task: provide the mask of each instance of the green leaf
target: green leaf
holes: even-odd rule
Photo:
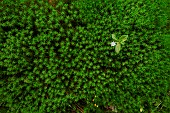
[[[119,42],[122,44],[123,44],[123,42],[127,40],[128,36],[129,35],[123,35],[119,38]]]
[[[121,48],[121,46],[119,42],[118,42],[115,48],[116,53],[120,53],[119,52]]]
[[[116,35],[114,34],[112,34],[112,37],[114,41],[119,41],[116,39]]]

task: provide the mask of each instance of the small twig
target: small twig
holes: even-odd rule
[[[84,111],[83,109],[76,104],[76,106],[78,107],[78,111],[79,109],[81,113],[85,112]]]
[[[161,102],[156,108],[159,108],[157,107],[161,105],[160,104],[163,102]]]
[[[161,110],[163,106],[162,106],[159,111]]]

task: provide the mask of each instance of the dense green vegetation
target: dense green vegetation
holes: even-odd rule
[[[154,1],[150,0],[97,0],[97,2],[90,0],[63,0],[50,3],[46,0],[27,0],[15,2],[7,0],[3,0],[0,4],[0,24],[0,49],[0,80],[0,87],[1,85],[0,96],[1,100],[0,105],[2,112],[17,113],[68,113],[82,111],[89,113],[102,113],[107,111],[106,106],[115,106],[118,113],[136,113],[140,112],[149,113],[155,113],[160,112],[168,113],[170,110],[170,99],[169,95],[170,87],[170,51],[168,47],[169,40],[169,22],[168,1],[158,0]],[[123,35],[128,35],[127,39],[121,47],[121,51],[117,54],[115,51],[115,46],[110,46],[113,41],[112,34],[115,34],[117,38]],[[78,106],[82,107],[77,110]]]

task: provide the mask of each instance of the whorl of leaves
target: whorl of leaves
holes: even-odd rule
[[[44,1],[29,1],[25,2],[9,2],[9,4],[1,1],[1,34],[0,47],[2,48],[0,52],[1,80],[1,84],[2,88],[1,93],[2,100],[0,105],[9,108],[9,112],[33,112],[37,113],[44,112],[71,112],[74,108],[74,103],[84,100],[86,104],[84,110],[88,112],[97,111],[101,112],[101,107],[108,105],[115,105],[119,112],[139,112],[142,106],[144,110],[152,111],[156,110],[154,105],[155,99],[160,98],[164,100],[167,94],[168,89],[170,85],[168,82],[170,72],[164,68],[169,65],[167,56],[169,55],[164,49],[164,44],[162,43],[165,23],[166,24],[166,19],[156,2],[140,0],[136,1],[132,0],[128,1],[120,0],[99,0],[99,2],[93,2],[89,0],[74,2],[71,4],[66,4],[59,2],[54,6]],[[125,35],[129,36],[122,48],[119,54],[115,54],[114,47],[109,46],[112,40],[111,36],[114,32],[118,36]],[[95,102],[100,107],[94,107]],[[158,21],[160,18],[165,21],[161,22]],[[94,102],[92,100],[96,94]],[[165,109],[170,109],[167,105]]]

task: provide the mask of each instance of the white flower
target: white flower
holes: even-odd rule
[[[115,46],[116,44],[117,43],[113,41],[112,43],[111,41],[111,46]]]

